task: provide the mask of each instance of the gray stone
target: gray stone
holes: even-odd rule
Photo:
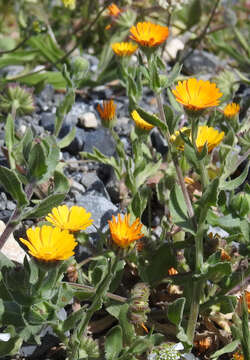
[[[94,195],[87,191],[84,195],[79,196],[78,202],[78,206],[83,206],[87,211],[91,213],[94,220],[94,226],[92,225],[86,229],[86,233],[96,233],[96,228],[103,231],[107,229],[108,225],[107,221],[111,219],[112,215],[116,215],[118,212],[118,208],[110,201],[105,197],[101,195]]]
[[[24,259],[25,255],[27,255],[25,251],[23,250],[15,239],[13,235],[14,234],[11,234],[5,243],[1,250],[3,254],[11,260],[15,261],[22,264]],[[0,220],[0,236],[4,230],[6,226],[4,222]]]
[[[94,113],[92,112],[86,112],[78,117],[78,126],[82,128],[91,129],[96,129],[98,126],[98,122],[96,117]]]
[[[205,51],[198,50],[196,49],[188,55],[186,57],[184,60],[183,65],[183,69],[188,75],[203,73],[207,75],[208,74],[214,74],[220,68],[221,68],[225,67],[226,63],[227,62],[220,60],[217,56],[212,54]]]
[[[110,199],[109,195],[103,183],[100,179],[96,174],[95,172],[90,172],[92,173],[83,174],[81,179],[81,183],[86,187],[88,192],[91,192],[94,196],[96,192],[98,197],[99,193],[100,194],[107,198],[109,201]]]
[[[8,199],[6,206],[7,209],[10,210],[14,210],[16,208],[16,204],[12,201],[9,201]]]
[[[104,128],[99,128],[98,130],[92,131],[87,132],[86,135],[84,147],[84,151],[89,152],[93,152],[93,148],[95,147],[101,152],[105,155],[109,156],[113,156],[115,153],[115,143],[108,129]]]
[[[1,211],[6,209],[7,203],[7,197],[5,193],[3,192],[1,192],[0,195],[0,209]]]
[[[76,155],[81,151],[83,150],[86,138],[86,134],[84,130],[80,128],[76,127],[76,133],[75,137],[68,147],[67,146],[64,150],[69,152],[72,155]]]

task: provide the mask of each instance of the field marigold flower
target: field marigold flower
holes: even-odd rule
[[[118,43],[113,43],[111,46],[116,55],[124,57],[125,56],[130,56],[137,50],[138,46],[139,45],[134,44],[131,42],[116,42]]]
[[[233,354],[233,359],[236,360],[244,360],[244,357],[242,353],[241,355],[239,351]]]
[[[240,307],[242,307],[242,304],[245,296],[246,305],[248,310],[248,313],[250,313],[250,293],[249,291],[245,291],[243,295],[240,297],[239,302]]]
[[[116,4],[113,3],[108,6],[109,16],[113,16],[116,17],[120,15],[122,11]]]
[[[233,102],[226,105],[226,106],[223,111],[224,115],[224,116],[229,117],[233,117],[239,113],[240,109],[240,108],[239,104],[237,104]]]
[[[73,235],[66,230],[62,230],[56,227],[55,227],[45,225],[41,227],[36,227],[35,229],[29,228],[26,233],[28,240],[21,238],[20,237],[20,241],[27,246],[31,255],[37,259],[43,261],[49,262],[61,260],[65,260],[74,255],[74,249],[77,245]]]
[[[139,114],[135,109],[131,114],[132,117],[137,127],[143,130],[149,131],[153,128],[155,127],[151,124],[145,121]]]
[[[113,100],[109,100],[107,101],[103,101],[103,105],[98,104],[97,107],[98,112],[103,122],[103,125],[108,127],[111,125],[112,127],[114,120],[115,122],[116,105]]]
[[[135,25],[137,26],[132,26],[130,29],[130,34],[131,32],[130,38],[132,39],[142,46],[147,47],[154,47],[159,45],[163,43],[167,38],[169,34],[169,32],[168,27],[163,26],[149,22],[140,22]]]
[[[91,225],[94,220],[90,218],[92,213],[87,213],[85,208],[77,206],[73,206],[69,209],[66,205],[63,205],[53,208],[51,214],[50,212],[46,218],[47,222],[48,221],[55,226],[61,229],[66,230],[73,232],[84,230]]]
[[[130,214],[126,214],[122,220],[121,218],[121,214],[118,214],[118,218],[117,222],[116,219],[113,215],[112,217],[112,221],[108,220],[111,235],[112,239],[116,245],[117,245],[122,248],[126,248],[133,242],[143,237],[144,235],[141,231],[142,225],[139,218],[136,219],[131,225],[129,224],[130,220]]]
[[[63,3],[65,7],[70,9],[73,10],[75,9],[76,5],[76,0],[62,0]]]
[[[216,146],[220,144],[224,137],[224,132],[220,132],[212,127],[209,127],[205,125],[203,126],[199,126],[196,141],[196,146],[198,151],[201,152],[205,144],[206,143],[207,143],[208,153],[210,153]],[[184,142],[180,137],[179,139],[180,132],[184,133],[185,135],[189,135],[190,141],[191,139],[191,135],[186,127],[184,127],[172,134],[170,139],[175,145],[179,150],[184,150]]]
[[[177,101],[183,105],[187,110],[194,111],[199,111],[211,107],[219,105],[219,98],[223,95],[216,86],[216,84],[209,81],[199,80],[195,78],[191,78],[187,80],[182,81],[184,82],[179,81],[176,89],[172,90],[172,91],[175,96]]]

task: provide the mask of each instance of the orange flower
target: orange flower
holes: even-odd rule
[[[126,214],[122,220],[121,218],[121,214],[118,214],[118,218],[117,222],[116,219],[113,215],[112,217],[112,221],[108,221],[111,235],[112,239],[116,245],[117,245],[122,248],[127,248],[133,242],[143,237],[144,235],[141,231],[142,225],[139,218],[136,219],[131,225],[129,224],[130,220],[130,214]]]
[[[142,46],[147,47],[154,47],[159,45],[163,43],[167,38],[169,34],[169,32],[168,27],[163,26],[151,23],[152,22],[139,22],[136,26],[132,26],[130,30],[130,34],[131,32],[130,38],[137,42],[138,43]]]
[[[137,49],[138,47],[137,45],[130,42],[123,42],[119,43],[113,43],[111,46],[116,55],[124,57],[125,56],[129,56],[133,54]]]
[[[231,256],[223,249],[221,249],[221,252],[220,257],[222,261],[229,261],[231,260]]]
[[[242,353],[241,355],[239,351],[233,354],[233,359],[236,360],[244,360],[244,357]]]
[[[115,17],[119,16],[122,11],[116,4],[113,3],[108,6],[109,16],[113,16]]]
[[[239,303],[241,307],[243,302],[243,297],[245,296],[246,305],[248,309],[248,313],[250,313],[250,293],[249,291],[245,291],[244,293],[245,294],[241,296],[239,300]]]
[[[103,101],[103,105],[101,108],[100,104],[97,105],[97,109],[101,118],[103,121],[103,125],[106,126],[112,126],[115,119],[116,105],[115,105],[113,100],[106,100],[108,101]]]
[[[219,105],[219,99],[222,95],[217,87],[215,83],[210,83],[210,81],[198,80],[195,78],[190,78],[190,79],[178,82],[178,86],[172,91],[175,96],[177,101],[182,104],[187,110],[196,111],[202,110],[211,107]]]
[[[172,267],[168,269],[168,272],[169,276],[177,275],[178,273],[178,271],[173,267]]]
[[[240,109],[240,108],[239,104],[237,104],[233,102],[226,105],[226,106],[223,111],[224,115],[224,116],[229,117],[233,117],[239,113]]]

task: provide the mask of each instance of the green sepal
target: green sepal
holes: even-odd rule
[[[28,204],[29,202],[25,192],[24,191],[21,182],[16,174],[14,170],[11,170],[3,166],[0,166],[0,182],[5,191],[9,193],[13,199],[13,200],[17,201],[18,207],[22,207]]]

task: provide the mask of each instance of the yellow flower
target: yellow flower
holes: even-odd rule
[[[209,154],[223,139],[224,137],[224,132],[220,132],[212,127],[209,127],[205,125],[203,126],[199,126],[196,141],[196,146],[198,151],[201,152],[205,144],[206,142]],[[184,150],[184,142],[182,138],[180,136],[180,132],[184,133],[185,135],[189,135],[189,139],[191,140],[191,132],[189,128],[185,127],[184,127],[172,134],[170,139],[179,150]]]
[[[119,42],[117,43],[113,43],[111,46],[116,55],[121,56],[129,56],[133,54],[137,49],[138,47],[137,45],[130,42],[123,42],[119,43]]]
[[[152,22],[139,22],[136,26],[132,26],[130,29],[130,34],[131,32],[130,38],[137,42],[138,43],[142,46],[147,47],[154,47],[159,45],[163,43],[167,38],[169,34],[168,27],[163,26],[151,23]]]
[[[88,226],[92,225],[93,219],[90,218],[92,214],[86,212],[85,208],[77,206],[73,206],[69,209],[66,205],[63,205],[56,208],[53,208],[51,214],[50,212],[46,218],[47,222],[48,221],[55,226],[63,230],[68,230],[74,232],[81,230],[85,230]]]
[[[119,16],[122,11],[116,4],[113,3],[108,6],[109,16],[113,16],[115,17]]]
[[[131,225],[129,224],[130,220],[130,214],[126,214],[122,221],[120,213],[119,215],[118,213],[118,218],[117,222],[114,216],[112,216],[112,221],[108,221],[111,235],[112,239],[118,246],[122,248],[126,248],[133,242],[143,237],[144,235],[141,231],[142,225],[138,217]]]
[[[141,129],[149,131],[153,128],[155,127],[151,124],[145,121],[139,114],[135,109],[131,114],[132,117],[137,127]]]
[[[226,105],[226,106],[223,111],[224,115],[224,116],[229,117],[233,117],[239,113],[240,109],[240,108],[239,104],[237,104],[233,102]]]
[[[220,132],[212,127],[204,126],[199,126],[198,128],[198,132],[196,142],[196,146],[198,151],[201,152],[205,144],[206,142],[209,154],[223,139],[224,137],[224,132]]]
[[[103,121],[103,125],[106,126],[112,125],[115,119],[116,105],[113,100],[109,100],[107,101],[103,101],[103,105],[101,108],[100,104],[97,105],[97,109],[101,118]]]
[[[73,10],[75,9],[76,5],[76,0],[62,0],[63,3],[65,7],[70,9]]]
[[[35,229],[29,228],[26,233],[28,240],[21,238],[20,237],[20,241],[25,244],[28,248],[31,255],[39,260],[44,261],[50,262],[60,260],[65,260],[74,255],[74,249],[77,245],[73,235],[66,230],[61,230],[61,229],[50,226],[43,225],[42,227],[36,227]]]
[[[199,80],[194,78],[190,78],[190,79],[178,82],[178,86],[176,86],[176,89],[172,91],[176,98],[179,103],[183,104],[186,109],[193,111],[197,111],[205,109],[209,107],[216,106],[219,104],[219,99],[222,95],[217,87],[215,83],[210,83],[209,81]]]

